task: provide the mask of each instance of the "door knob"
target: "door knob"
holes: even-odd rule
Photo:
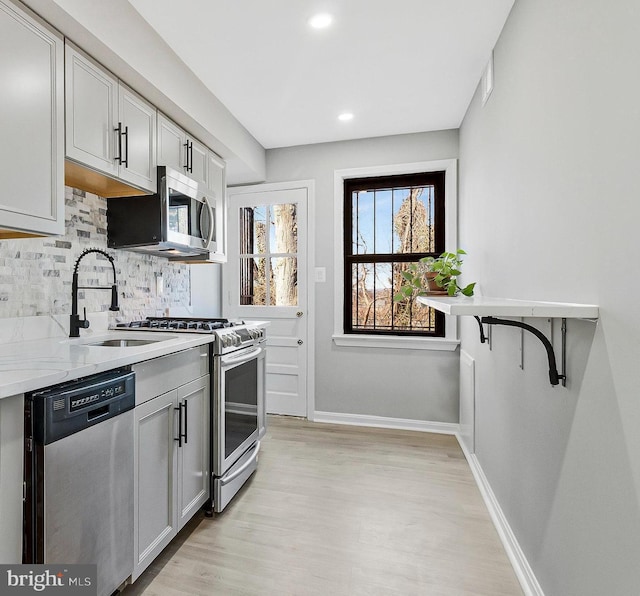
[[[298,341],[297,339],[297,344],[299,345],[303,345],[304,341],[303,343],[303,340],[299,339]]]
[[[298,318],[303,316],[303,312],[302,311],[298,311],[296,314],[296,315]]]

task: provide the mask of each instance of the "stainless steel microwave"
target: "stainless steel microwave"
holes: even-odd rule
[[[157,174],[158,192],[154,195],[107,199],[108,247],[124,249],[167,257],[187,257],[207,254],[211,249],[216,230],[216,217],[214,203],[205,191],[199,191],[197,183],[180,172],[164,166],[159,166]]]

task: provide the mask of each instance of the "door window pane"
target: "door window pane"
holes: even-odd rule
[[[276,306],[298,306],[298,261],[297,257],[298,245],[297,205],[292,203],[240,208],[240,305]]]
[[[270,304],[277,306],[297,306],[298,302],[297,283],[297,259],[294,257],[276,257],[271,259],[271,289]]]

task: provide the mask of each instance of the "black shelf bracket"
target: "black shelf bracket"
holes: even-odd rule
[[[558,373],[555,354],[553,346],[547,337],[540,331],[534,327],[523,322],[498,318],[491,316],[481,317],[475,316],[480,328],[480,339],[481,343],[486,343],[486,338],[482,324],[508,326],[523,329],[531,333],[541,341],[547,353],[549,368],[549,378],[551,385],[556,386],[562,381],[562,385],[566,387],[566,371],[565,367],[566,363],[566,319],[562,318],[562,374]]]
[[[488,342],[488,339],[485,334],[483,324],[479,316],[473,315],[476,320],[479,326],[480,338],[480,342],[484,344],[484,343]]]

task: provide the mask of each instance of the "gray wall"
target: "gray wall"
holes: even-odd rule
[[[327,282],[315,284],[315,345],[316,411],[370,415],[444,422],[458,422],[458,352],[443,352],[411,350],[339,347],[332,342],[334,319],[334,208],[334,170],[361,167],[454,158],[458,155],[458,131],[436,132],[267,150],[267,182],[315,179],[315,214],[310,214],[309,223],[315,227],[316,266],[327,268]]]
[[[477,93],[462,124],[460,135],[460,242],[468,250],[466,277],[480,280],[485,296],[598,303],[602,313],[597,324],[569,319],[568,387],[550,388],[541,344],[532,338],[525,338],[525,371],[519,370],[519,331],[496,328],[492,352],[479,344],[476,323],[468,317],[461,321],[463,346],[477,360],[476,454],[546,596],[627,596],[640,593],[640,365],[640,281],[635,260],[640,254],[637,227],[640,220],[640,35],[640,4],[635,0],[564,0],[517,0],[495,50],[495,90],[484,108]]]

